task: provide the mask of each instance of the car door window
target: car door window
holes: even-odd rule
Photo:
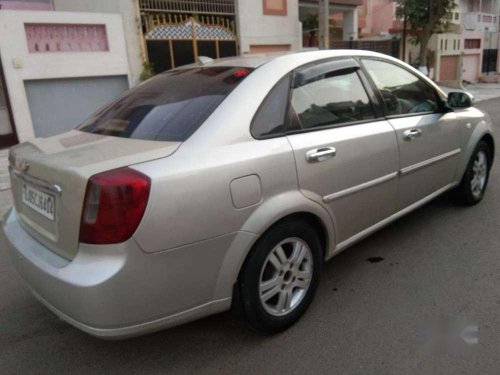
[[[292,95],[292,107],[299,122],[302,129],[308,129],[336,125],[340,125],[374,119],[375,117],[371,103],[356,71],[348,68],[347,70],[332,72],[319,76],[294,89]]]
[[[404,69],[394,64],[377,60],[365,59],[361,61],[374,83],[381,93],[384,101],[388,116],[392,116],[422,113],[430,113],[438,111],[439,107],[436,93],[434,89],[415,75]]]

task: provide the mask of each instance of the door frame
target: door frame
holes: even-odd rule
[[[0,59],[0,78],[3,89],[3,93],[4,93],[7,111],[11,127],[12,132],[9,134],[0,135],[0,148],[4,148],[9,147],[18,143],[19,142],[17,135],[17,131],[14,120],[13,112],[8,91],[6,82],[5,77],[2,61]]]

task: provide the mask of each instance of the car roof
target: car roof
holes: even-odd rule
[[[262,66],[265,66],[275,70],[278,68],[291,70],[303,65],[317,61],[339,57],[369,57],[378,58],[402,66],[409,70],[435,88],[443,98],[447,97],[443,90],[435,83],[421,72],[400,60],[394,57],[381,53],[365,50],[345,49],[311,50],[310,49],[297,52],[286,52],[262,54],[251,54],[212,60],[210,59],[204,63],[199,62],[194,64],[186,65],[175,69],[183,69],[197,67],[237,67],[257,69]]]
[[[177,69],[197,67],[209,67],[218,66],[233,67],[256,68],[269,62],[279,58],[293,59],[299,56],[309,55],[313,59],[316,55],[318,59],[325,57],[325,50],[318,50],[304,49],[306,50],[291,52],[279,52],[255,54],[247,54],[239,56],[216,59],[210,59],[204,63],[199,62],[180,67]],[[352,50],[354,49],[344,50],[339,49],[337,50],[327,50],[329,57],[364,56],[369,56],[390,58],[390,56],[371,51],[361,50]]]

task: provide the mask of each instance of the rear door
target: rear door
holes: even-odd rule
[[[443,110],[442,101],[433,87],[404,67],[378,59],[363,59],[362,63],[383,98],[387,119],[396,130],[400,152],[400,186],[398,199],[400,210],[437,191],[448,186],[453,180],[457,169],[461,151],[460,146],[460,127],[455,113]]]
[[[398,147],[394,129],[378,112],[371,99],[372,93],[360,73],[358,64],[354,59],[348,58],[307,66],[295,74],[291,98],[291,115],[288,138],[295,155],[300,189],[306,196],[327,208],[334,218],[336,229],[336,243],[340,243],[396,212],[397,174],[399,165],[398,156]]]

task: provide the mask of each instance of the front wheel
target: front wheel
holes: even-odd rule
[[[460,185],[456,189],[451,192],[451,197],[454,202],[462,205],[471,206],[477,204],[483,199],[489,179],[491,152],[489,146],[485,141],[481,140],[476,147],[472,155]]]
[[[264,234],[256,244],[245,263],[239,278],[238,286],[241,309],[247,321],[254,329],[267,333],[274,333],[284,330],[297,321],[307,309],[313,298],[318,285],[322,256],[321,244],[315,229],[303,220],[291,219],[277,224]]]

